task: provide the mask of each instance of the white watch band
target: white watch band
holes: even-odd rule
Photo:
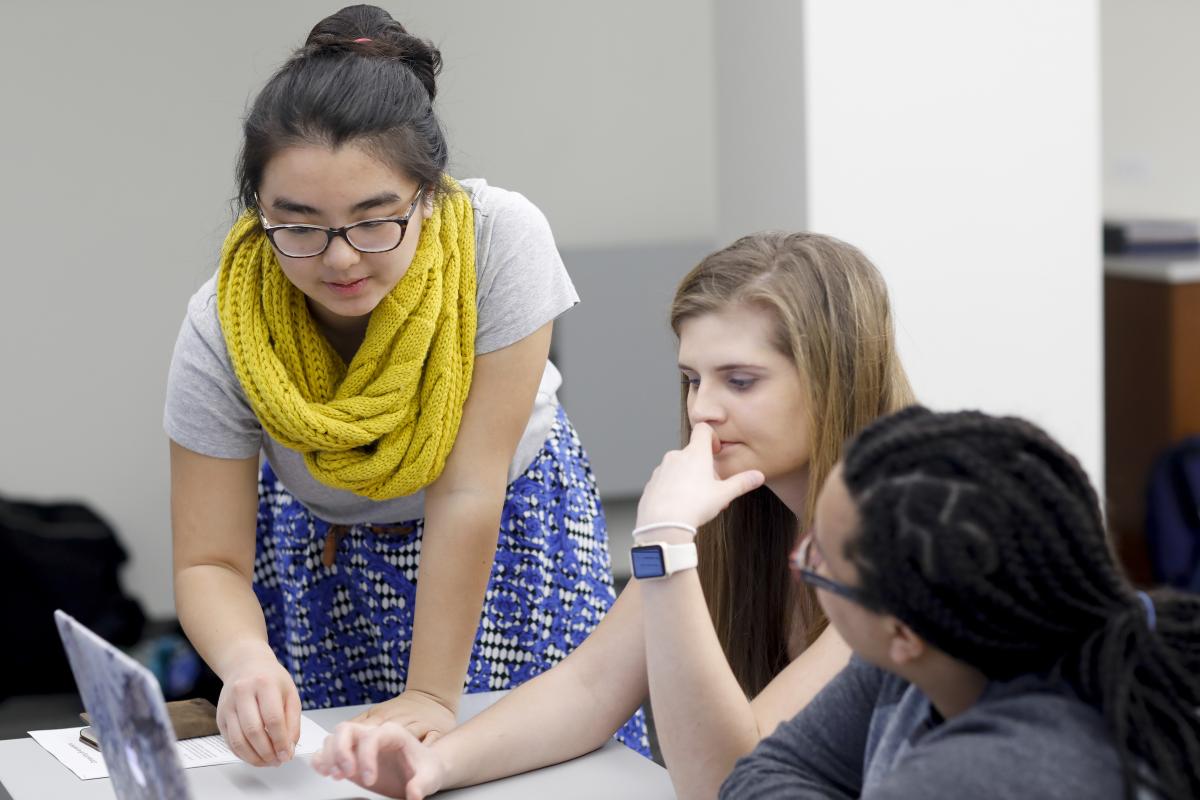
[[[631,562],[634,576],[640,580],[665,578],[679,571],[698,567],[698,555],[695,543],[673,544],[662,542],[654,542],[636,546],[631,549]]]

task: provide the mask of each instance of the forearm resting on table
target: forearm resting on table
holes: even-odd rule
[[[432,746],[447,766],[447,788],[473,785],[563,762],[585,754],[602,746],[638,707],[641,697],[622,703],[619,698],[601,699],[581,683],[567,661],[513,690],[500,701]]]
[[[247,578],[228,566],[216,564],[197,564],[181,568],[175,575],[175,591],[177,612],[187,637],[207,664],[223,679],[237,661],[252,655],[274,657],[268,643],[262,610]]]
[[[471,785],[547,766],[574,758],[600,747],[625,723],[645,699],[647,690],[639,599],[626,590],[598,626],[562,663],[524,684],[433,746],[447,764],[447,787]]]

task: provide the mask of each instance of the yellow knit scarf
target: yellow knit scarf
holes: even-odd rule
[[[254,212],[248,212],[234,225],[223,246],[218,282],[218,310],[227,349],[246,396],[264,429],[281,444],[303,453],[308,469],[319,482],[377,500],[409,495],[433,482],[441,473],[456,438],[473,371],[476,312],[475,238],[472,206],[466,193],[455,184],[438,200],[432,217],[423,223],[415,256],[405,275],[372,312],[364,340],[348,367],[320,332],[307,307],[305,297],[285,276]]]

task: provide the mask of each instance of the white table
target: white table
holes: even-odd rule
[[[652,800],[675,797],[666,770],[612,740],[603,747],[573,761],[502,780],[436,795],[457,800],[532,800],[538,798],[595,798],[599,800],[639,799]],[[269,798],[296,800],[355,800],[382,797],[345,781],[338,782],[317,775],[304,756],[278,768],[257,768],[241,763],[186,770],[194,800],[231,800]],[[80,780],[30,738],[0,741],[0,783],[13,800],[111,799],[115,797],[109,779]],[[503,692],[465,695],[460,705],[459,720],[466,720],[503,696]],[[365,706],[305,712],[327,730],[359,713]]]

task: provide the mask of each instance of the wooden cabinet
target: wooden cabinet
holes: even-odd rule
[[[1134,580],[1145,584],[1151,580],[1144,530],[1146,485],[1153,461],[1165,448],[1187,436],[1200,433],[1200,261],[1112,258],[1106,260],[1104,290],[1106,483],[1109,520],[1121,556]]]

